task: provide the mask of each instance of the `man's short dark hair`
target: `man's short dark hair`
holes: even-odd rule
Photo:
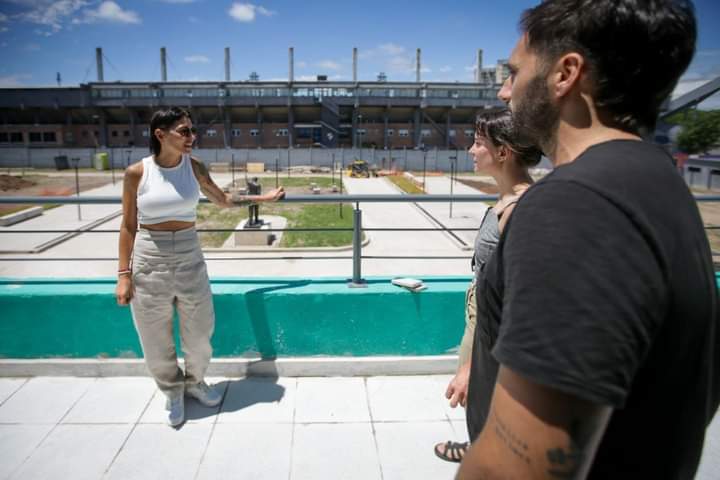
[[[156,111],[153,115],[150,122],[150,149],[153,154],[159,155],[161,151],[161,145],[154,133],[156,129],[168,129],[184,118],[192,119],[190,113],[185,109],[178,107],[169,107],[169,108]]]
[[[545,70],[563,54],[573,51],[585,56],[594,87],[593,98],[597,107],[608,112],[618,128],[636,133],[653,130],[661,104],[673,90],[680,76],[686,69],[694,54],[697,30],[693,3],[689,0],[548,0],[524,12],[520,24],[521,31],[527,34],[528,49],[540,57]]]

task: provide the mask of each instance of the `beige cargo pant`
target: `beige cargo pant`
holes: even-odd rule
[[[477,308],[475,299],[476,295],[476,280],[474,276],[466,292],[465,323],[465,328],[459,350],[458,367],[466,363],[470,360],[472,352],[472,347],[477,321]]]
[[[170,396],[182,393],[185,385],[202,382],[213,352],[210,341],[214,328],[214,311],[208,275],[197,234],[194,228],[173,232],[162,232],[139,229],[135,239],[132,270],[134,294],[130,305],[135,326],[139,335],[147,367],[162,392]],[[176,306],[179,318],[181,344],[185,360],[185,372],[179,369],[173,332],[173,314]]]

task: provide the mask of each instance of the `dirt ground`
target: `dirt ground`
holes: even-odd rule
[[[75,176],[55,176],[32,174],[22,176],[14,175],[0,174],[0,196],[65,196],[75,194]],[[108,184],[112,181],[107,178],[96,176],[84,176],[79,176],[80,190],[82,192]],[[7,204],[0,204],[0,216],[32,206],[33,205]]]

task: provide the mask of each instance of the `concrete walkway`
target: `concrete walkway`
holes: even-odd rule
[[[453,479],[457,466],[434,457],[433,444],[448,440],[463,441],[467,438],[462,409],[450,409],[442,395],[449,376],[376,377],[212,379],[217,388],[225,392],[225,399],[219,408],[203,408],[193,400],[187,400],[187,421],[178,431],[164,425],[164,397],[149,378],[64,378],[0,379],[0,479],[27,480],[68,479],[232,479],[273,480],[327,479],[366,480]],[[720,471],[720,417],[716,417],[709,430],[697,480],[716,480]]]

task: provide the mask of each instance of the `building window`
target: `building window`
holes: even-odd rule
[[[450,137],[455,137],[456,135],[456,131],[454,129],[450,129],[448,133]]]
[[[398,131],[398,135],[401,137],[408,137],[409,135],[409,130],[407,129],[399,129]]]
[[[250,130],[250,134],[252,137],[256,137],[260,135],[260,130],[258,129],[252,129]]]
[[[118,132],[115,130],[114,129],[111,133],[112,137],[118,137]]]
[[[241,135],[241,130],[239,129],[232,129],[231,132],[232,137],[240,137]]]
[[[86,130],[82,131],[82,137],[86,138],[87,136],[88,138],[89,133],[88,135],[88,131],[84,131]]]
[[[358,134],[361,135],[367,135],[367,130],[363,128],[358,128],[357,131]]]
[[[421,136],[424,137],[429,137],[433,134],[432,133],[430,129],[422,129],[421,132]]]
[[[0,132],[0,143],[8,143],[9,141],[9,134],[6,132]]]
[[[277,129],[276,136],[284,137],[288,136],[288,129],[284,128]]]
[[[124,130],[123,133],[123,137],[129,137],[130,135],[130,134],[129,130]]]
[[[13,143],[23,143],[23,136],[22,132],[11,132],[10,135],[10,142]]]
[[[48,142],[55,143],[56,141],[56,133],[54,132],[43,132],[43,142]]]
[[[39,132],[30,132],[29,135],[29,141],[32,142],[41,142],[42,140],[42,134]]]
[[[143,129],[142,134],[143,137],[148,137],[150,136],[150,132],[149,129]]]
[[[465,137],[474,138],[474,134],[475,134],[474,130],[470,129],[465,129],[464,132]]]
[[[387,135],[389,136],[393,136],[394,134],[394,129],[388,129],[387,131]]]
[[[214,129],[207,129],[206,132],[206,136],[209,137],[216,137],[217,135],[217,131]]]
[[[73,132],[69,131],[67,132],[65,132],[65,141],[68,142],[72,142],[74,141],[74,137]]]

